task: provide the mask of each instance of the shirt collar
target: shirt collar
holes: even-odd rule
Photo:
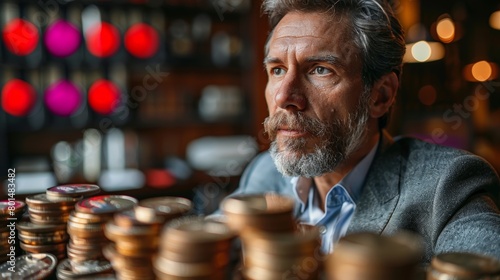
[[[379,145],[380,140],[363,159],[337,184],[343,186],[347,191],[352,198],[355,204],[359,198],[361,194],[365,178],[372,163]],[[307,203],[308,195],[313,184],[312,178],[298,177],[292,177],[291,181],[293,188],[293,192],[295,196],[298,200],[301,207],[305,207]]]

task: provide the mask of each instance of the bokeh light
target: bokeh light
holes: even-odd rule
[[[47,88],[45,92],[44,100],[47,107],[53,114],[64,117],[69,116],[73,114],[77,111],[81,104],[82,100],[82,95],[80,89],[73,83],[67,80],[61,80],[54,83]]]
[[[443,46],[440,42],[419,41],[419,42],[407,44],[406,47],[406,52],[403,59],[405,63],[425,62],[429,62],[441,59],[445,56],[445,50]]]
[[[90,53],[97,57],[102,58],[108,57],[113,55],[118,49],[120,45],[120,35],[118,29],[113,25],[109,23],[105,22],[100,23],[96,24],[89,28],[85,35],[86,37],[86,44],[88,49]]]
[[[453,41],[455,38],[455,25],[453,21],[449,18],[444,18],[440,20],[439,21],[436,26],[436,31],[438,36],[441,41],[445,43],[449,43]]]
[[[492,28],[500,30],[500,11],[495,11],[497,12],[492,13],[489,19],[489,23]]]
[[[137,57],[143,59],[152,57],[158,50],[159,46],[159,36],[157,31],[151,26],[147,24],[143,23],[139,23],[132,26],[126,31],[124,42],[126,48],[128,52]]]
[[[4,111],[11,115],[15,116],[20,117],[28,115],[31,110],[35,104],[36,100],[36,92],[32,85],[22,80],[18,79],[12,79],[4,85],[1,94],[1,104]]]
[[[426,61],[430,58],[431,54],[431,48],[429,44],[425,41],[419,41],[412,46],[411,51],[412,55],[417,61],[422,62]]]
[[[65,20],[60,19],[51,24],[47,29],[44,38],[44,42],[47,49],[52,55],[59,57],[66,57],[72,55],[79,47],[81,43],[81,39],[80,32],[73,24]]]
[[[464,66],[463,71],[463,76],[465,80],[472,82],[482,82],[496,79],[498,76],[498,64],[484,60],[474,63],[468,64]]]
[[[430,85],[426,85],[421,88],[420,89],[418,93],[418,97],[421,103],[425,105],[430,106],[434,104],[437,98],[437,92],[434,86]]]
[[[120,103],[120,96],[121,96],[119,88],[113,82],[104,79],[100,79],[95,82],[89,89],[88,98],[89,106],[95,111],[100,114],[107,115],[113,113],[114,111]]]
[[[11,21],[5,25],[2,33],[2,37],[5,45],[8,50],[12,53],[19,56],[24,56],[28,55],[33,52],[36,48],[38,44],[39,40],[39,33],[37,27],[30,22],[19,18],[16,18]]]

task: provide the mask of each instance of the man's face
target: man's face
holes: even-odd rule
[[[265,60],[268,82],[266,89],[266,99],[269,111],[269,116],[264,123],[266,131],[272,141],[271,152],[279,170],[286,175],[313,177],[332,171],[354,151],[358,148],[363,137],[368,116],[368,98],[363,98],[364,86],[362,79],[362,64],[360,54],[352,40],[347,22],[342,16],[332,21],[331,15],[324,13],[311,13],[291,12],[284,17],[275,28],[269,42],[269,49]]]

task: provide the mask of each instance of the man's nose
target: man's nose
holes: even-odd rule
[[[293,111],[302,111],[306,109],[306,105],[307,103],[306,99],[305,94],[306,89],[304,83],[296,71],[288,71],[285,76],[277,90],[275,94],[275,101],[277,106],[283,109]]]

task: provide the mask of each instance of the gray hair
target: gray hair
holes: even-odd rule
[[[264,0],[262,6],[263,13],[268,15],[271,28],[270,38],[275,27],[282,18],[288,13],[293,11],[308,12],[325,12],[334,15],[346,15],[352,27],[352,37],[362,56],[362,76],[364,83],[366,89],[370,89],[377,80],[387,73],[394,72],[400,77],[402,69],[402,60],[406,49],[403,30],[390,5],[383,0],[269,0]],[[385,126],[387,121],[387,115],[379,119],[381,128]],[[266,54],[268,47],[266,43]]]

